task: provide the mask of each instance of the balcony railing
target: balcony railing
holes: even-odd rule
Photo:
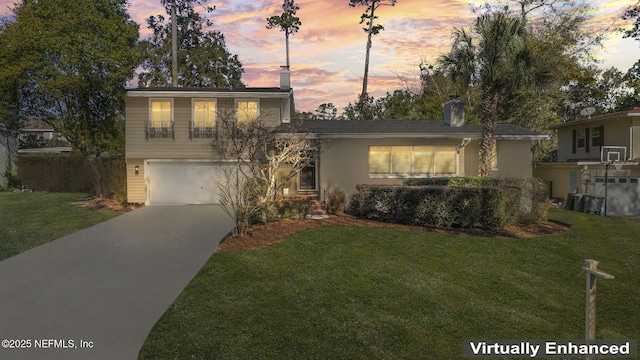
[[[149,121],[146,128],[146,139],[153,138],[171,138],[175,140],[174,133],[174,125],[173,121],[169,122],[155,122],[153,123]]]
[[[217,136],[217,131],[215,126],[198,126],[192,123],[191,124],[190,132],[190,136],[193,140],[193,138],[216,138]]]

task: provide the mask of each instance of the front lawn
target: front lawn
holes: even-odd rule
[[[83,196],[83,194],[33,192],[35,193],[0,193],[0,260],[10,257],[95,224],[105,221],[118,215],[116,211],[84,209],[71,205],[73,201]]]
[[[215,253],[152,330],[140,353],[140,359],[351,359],[461,359],[463,339],[578,339],[584,337],[585,274],[581,269],[586,258],[600,260],[600,268],[615,275],[616,279],[599,281],[597,339],[640,339],[640,299],[640,224],[618,219],[553,209],[549,217],[574,224],[567,233],[527,239],[503,239],[418,232],[380,228],[340,227],[316,228],[294,236],[279,244],[260,250]]]

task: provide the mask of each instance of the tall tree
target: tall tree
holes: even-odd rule
[[[333,103],[324,103],[319,105],[315,112],[317,114],[313,115],[313,119],[320,120],[339,120],[338,114],[338,110]]]
[[[501,96],[513,89],[518,89],[525,84],[540,89],[549,83],[550,73],[544,64],[544,60],[534,56],[529,45],[524,25],[520,18],[512,17],[503,12],[479,16],[472,28],[473,34],[458,28],[454,34],[454,41],[451,52],[441,57],[440,62],[454,81],[465,86],[470,84],[479,86],[481,90],[481,121],[483,128],[480,146],[480,165],[479,172],[481,176],[489,176],[491,171],[492,152],[495,141],[495,129],[498,122],[498,107]]]
[[[626,38],[633,38],[640,41],[640,1],[637,1],[635,5],[631,6],[625,12],[622,17],[622,19],[627,20],[631,20],[635,19],[633,26],[629,29],[623,30],[624,36]]]
[[[283,11],[281,15],[273,16],[267,18],[267,29],[279,28],[280,30],[285,32],[286,52],[286,66],[290,68],[289,47],[289,36],[298,32],[300,27],[302,24],[300,20],[296,15],[297,10],[299,10],[299,6],[295,5],[295,0],[284,0],[282,5]]]
[[[14,22],[6,25],[0,36],[0,89],[8,89],[9,95],[3,97],[21,118],[37,118],[46,122],[67,139],[84,157],[94,172],[96,195],[102,196],[102,182],[98,168],[101,164],[99,157],[117,132],[116,121],[123,116],[125,85],[132,78],[140,60],[137,44],[139,35],[138,26],[127,13],[127,0],[98,1],[90,0],[24,0],[15,5],[13,10]]]
[[[215,7],[206,6],[207,0],[161,0],[167,14],[176,13],[177,41],[177,48],[178,86],[187,87],[223,87],[241,88],[245,86],[241,80],[241,76],[244,71],[237,55],[232,55],[226,47],[224,35],[217,31],[205,30],[213,24],[204,16],[195,11],[194,6],[199,5],[204,6],[207,12],[213,11]],[[153,34],[149,40],[143,43],[146,55],[142,67],[143,71],[139,75],[139,82],[142,86],[163,87],[172,85],[172,20],[160,15],[147,18],[148,28],[153,29]]]
[[[372,46],[372,36],[377,34],[384,30],[384,26],[380,24],[375,24],[376,20],[378,17],[375,13],[380,6],[395,6],[397,0],[350,0],[349,6],[356,7],[366,6],[366,10],[361,17],[360,24],[364,24],[367,26],[362,29],[367,33],[367,40],[365,62],[362,91],[360,97],[361,107],[367,100],[368,93],[367,91],[370,50]]]

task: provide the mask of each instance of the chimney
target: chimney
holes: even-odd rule
[[[464,101],[458,99],[458,95],[451,95],[449,101],[444,104],[444,121],[445,125],[452,127],[460,127],[464,125]]]
[[[280,75],[280,89],[287,90],[291,89],[290,80],[290,71],[288,66],[281,66]]]

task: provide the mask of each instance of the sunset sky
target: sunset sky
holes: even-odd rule
[[[361,90],[365,55],[366,35],[358,21],[365,8],[350,8],[347,0],[295,0],[301,9],[297,11],[302,23],[299,33],[290,38],[291,79],[295,94],[297,111],[313,111],[322,103],[332,102],[340,109],[356,99]],[[417,88],[420,62],[434,63],[438,56],[449,50],[454,27],[467,27],[476,17],[470,9],[469,1],[457,0],[398,0],[396,7],[381,7],[378,11],[379,21],[386,29],[373,38],[370,62],[369,93],[377,98],[400,88]],[[281,13],[282,0],[210,0],[210,5],[216,5],[216,10],[208,16],[214,21],[214,28],[225,35],[227,45],[231,52],[238,55],[245,70],[243,82],[252,87],[279,86],[279,66],[285,64],[285,44],[283,31],[266,29],[266,18]],[[605,49],[595,54],[605,68],[614,66],[625,72],[640,58],[640,42],[628,39],[623,40],[620,33],[612,33],[605,42]],[[629,24],[621,21],[621,14],[636,0],[591,0],[590,3],[596,10],[590,24],[594,29],[618,28]],[[150,35],[145,20],[150,16],[164,13],[159,0],[130,0],[130,14],[139,25],[142,38]],[[14,0],[0,0],[0,14],[7,14]]]

